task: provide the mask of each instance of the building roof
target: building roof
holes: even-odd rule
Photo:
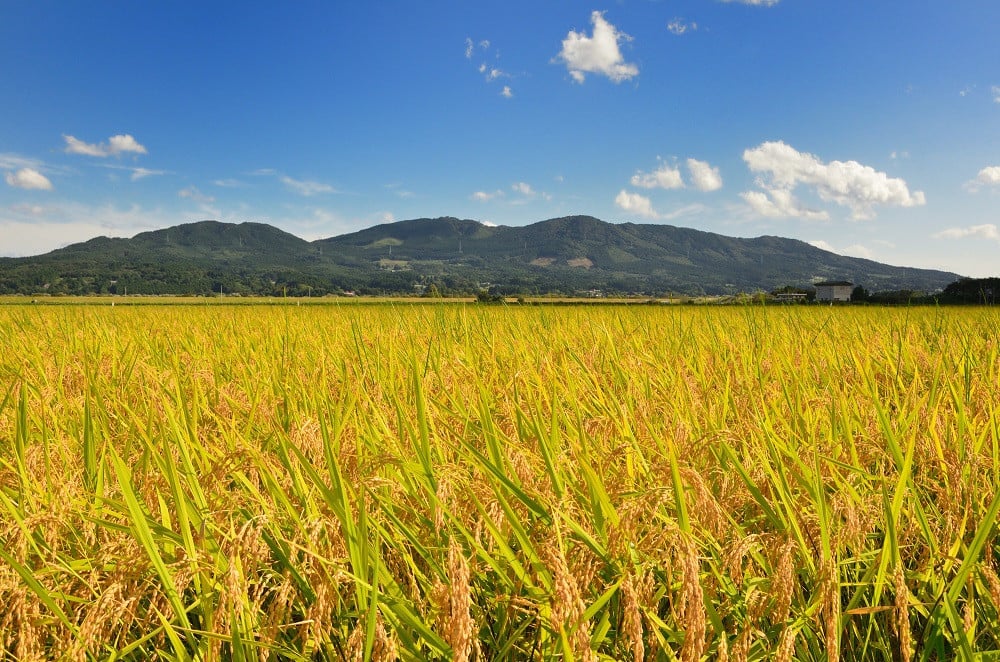
[[[821,282],[814,283],[814,287],[827,286],[853,286],[853,283],[848,281],[823,281]]]

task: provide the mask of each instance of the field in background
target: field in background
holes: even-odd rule
[[[384,306],[0,306],[0,659],[457,659],[951,659],[1000,648],[1000,578],[997,574],[1000,455],[1000,314],[995,309],[621,306],[584,307]]]

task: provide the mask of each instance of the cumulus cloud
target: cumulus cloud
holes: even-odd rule
[[[638,215],[643,217],[656,219],[660,217],[653,207],[649,198],[636,193],[631,193],[623,189],[618,194],[615,199],[616,206],[626,212]]]
[[[45,176],[33,168],[23,168],[14,172],[8,172],[5,176],[6,183],[12,187],[31,190],[52,190],[53,186],[50,180]]]
[[[283,174],[279,179],[288,189],[300,195],[309,197],[315,195],[325,193],[332,193],[336,190],[330,185],[314,181],[306,180],[297,180]]]
[[[677,17],[667,24],[668,31],[675,35],[682,35],[689,31],[696,31],[698,28],[698,24],[694,22],[687,23],[683,18]]]
[[[603,12],[595,11],[590,15],[594,30],[592,36],[571,30],[562,42],[562,48],[556,59],[564,62],[571,76],[579,83],[584,83],[586,73],[603,74],[616,83],[628,80],[638,75],[639,71],[637,64],[625,62],[619,46],[621,41],[631,41],[632,37],[620,31],[604,18]]]
[[[144,146],[137,142],[131,134],[122,134],[111,136],[106,143],[93,144],[87,143],[72,136],[63,134],[66,144],[65,153],[99,157],[118,156],[125,153],[146,154],[147,150]]]
[[[956,239],[968,237],[978,237],[989,240],[1000,241],[1000,231],[995,224],[983,224],[965,227],[952,227],[932,235],[933,238]]]
[[[966,184],[966,188],[970,191],[975,192],[984,186],[989,187],[1000,186],[1000,166],[989,166],[980,170],[976,178]]]
[[[631,185],[636,187],[650,189],[656,188],[671,189],[678,189],[684,187],[684,183],[679,169],[668,164],[663,164],[658,169],[648,173],[637,171],[632,177],[630,181]]]
[[[749,191],[739,194],[746,201],[753,211],[762,216],[770,218],[786,218],[790,217],[801,218],[808,220],[826,220],[830,217],[826,211],[809,209],[803,206],[792,194],[790,190],[780,189],[770,189],[765,192],[759,191]]]
[[[719,190],[723,185],[722,179],[718,167],[712,167],[709,163],[692,158],[688,158],[686,162],[693,186],[700,191],[708,192]]]
[[[505,98],[513,98],[514,95],[510,86],[505,85],[502,90],[500,94]]]
[[[850,208],[854,219],[860,220],[874,217],[874,206],[879,205],[903,207],[921,206],[926,203],[924,193],[919,190],[911,193],[904,179],[894,178],[854,161],[832,161],[825,164],[814,155],[798,151],[781,141],[768,142],[744,151],[743,158],[751,171],[761,175],[757,182],[764,192],[744,192],[743,197],[755,211],[766,216],[826,217],[825,212],[810,213],[795,202],[792,192],[799,184],[811,188],[821,200],[838,204]]]

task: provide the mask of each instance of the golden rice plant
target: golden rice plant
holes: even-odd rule
[[[994,309],[913,308],[410,305],[247,306],[1,306],[0,327],[0,659],[501,660],[915,660],[972,659],[1000,648],[997,518],[1000,509],[999,316]]]

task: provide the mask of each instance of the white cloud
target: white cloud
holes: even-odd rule
[[[677,17],[672,20],[667,26],[668,31],[675,35],[682,35],[689,31],[696,31],[698,28],[698,24],[694,22],[687,23],[683,18]]]
[[[335,189],[329,185],[314,181],[306,180],[297,180],[283,174],[279,179],[289,189],[296,193],[307,197],[323,193],[334,193]]]
[[[111,205],[92,206],[79,203],[56,203],[43,207],[19,205],[0,211],[0,255],[15,256],[35,255],[99,236],[125,237],[143,231],[175,225],[178,221],[175,214],[156,209],[143,208],[137,205],[121,208]]]
[[[632,177],[630,181],[632,186],[649,189],[655,188],[672,189],[684,188],[684,183],[679,169],[667,164],[663,164],[655,171],[648,173],[637,171]]]
[[[631,193],[623,189],[619,193],[615,199],[616,206],[626,212],[638,215],[643,217],[656,219],[661,216],[653,209],[650,198],[635,193]]]
[[[226,188],[240,188],[246,185],[244,183],[236,179],[230,178],[225,179],[219,179],[212,181],[215,186]]]
[[[26,168],[34,169],[39,171],[46,170],[42,162],[36,159],[21,156],[14,153],[0,153],[0,169],[5,170],[14,170]]]
[[[79,140],[72,136],[68,135],[63,135],[64,139],[67,145],[65,149],[66,153],[87,155],[92,156],[103,157],[107,156],[106,147],[95,144],[89,144]]]
[[[812,188],[821,200],[838,204],[850,208],[854,219],[868,219],[874,216],[873,206],[880,205],[909,207],[925,205],[925,194],[920,191],[910,192],[905,181],[899,178],[890,178],[884,173],[854,161],[832,161],[825,164],[812,154],[800,152],[781,141],[763,143],[755,148],[744,150],[743,158],[751,171],[762,175],[757,184],[767,193],[751,192],[742,195],[757,213],[767,216],[788,216],[811,217],[793,200],[792,191],[800,184]]]
[[[694,187],[700,191],[707,192],[715,191],[723,187],[722,179],[718,167],[712,167],[709,163],[692,158],[688,158],[686,162]]]
[[[524,182],[519,182],[512,184],[511,189],[515,192],[528,197],[532,197],[536,195],[536,193],[530,185]]]
[[[109,138],[109,142],[108,149],[111,154],[116,155],[126,152],[130,152],[140,154],[147,154],[146,148],[135,140],[134,137],[128,134],[116,135]]]
[[[872,260],[870,259],[875,259],[876,255],[872,250],[860,244],[853,244],[842,249],[841,253],[848,256],[862,258]]]
[[[836,248],[824,240],[812,240],[805,242],[811,245],[822,250],[842,255],[867,259],[875,259],[876,255],[872,250],[860,244],[854,244],[840,249]]]
[[[810,240],[810,241],[805,242],[819,249],[831,252],[836,252],[833,246],[824,240]]]
[[[723,2],[730,3],[736,2],[734,3],[756,6],[761,6],[768,7],[776,5],[781,0],[722,0]]]
[[[764,191],[749,191],[739,194],[746,201],[753,211],[762,216],[770,218],[783,218],[792,217],[810,220],[827,220],[829,216],[826,211],[814,210],[803,207],[793,195],[790,190],[780,189],[768,189]]]
[[[129,134],[119,134],[110,137],[107,143],[93,144],[87,143],[65,133],[63,137],[66,143],[65,153],[78,154],[99,157],[118,156],[124,153],[146,154],[147,150],[144,146],[137,142],[134,137]]]
[[[639,70],[636,64],[625,62],[619,46],[620,41],[631,41],[632,37],[618,30],[605,19],[602,12],[594,11],[591,15],[591,21],[594,27],[592,36],[571,30],[562,42],[562,48],[556,59],[561,60],[565,63],[570,74],[579,84],[584,82],[586,73],[603,74],[616,83],[638,76]]]
[[[31,190],[52,190],[53,186],[50,180],[38,171],[32,168],[24,168],[12,173],[8,172],[5,177],[6,183],[12,187]]]
[[[471,38],[466,38],[465,43],[466,46],[465,51],[465,55],[466,59],[471,59],[474,51],[474,44]]]
[[[993,98],[994,103],[1000,104],[1000,86],[995,85],[991,87],[991,91]]]
[[[500,190],[493,191],[495,192],[476,191],[470,196],[474,201],[485,202],[504,196],[504,192]]]
[[[984,224],[975,226],[961,227],[952,227],[932,235],[933,238],[955,239],[969,237],[980,237],[987,240],[1000,241],[1000,231],[995,224]]]
[[[995,186],[1000,186],[1000,166],[989,166],[980,170],[976,178],[966,184],[966,188],[974,193],[984,186],[990,187]]]
[[[512,99],[514,95],[510,86],[505,85],[502,90],[500,94],[505,98]]]
[[[132,182],[151,176],[165,175],[167,171],[159,170],[153,170],[141,167],[133,168],[130,178]]]
[[[214,197],[204,194],[193,185],[178,191],[178,196],[182,198],[189,199],[201,203],[211,203],[215,201]]]

